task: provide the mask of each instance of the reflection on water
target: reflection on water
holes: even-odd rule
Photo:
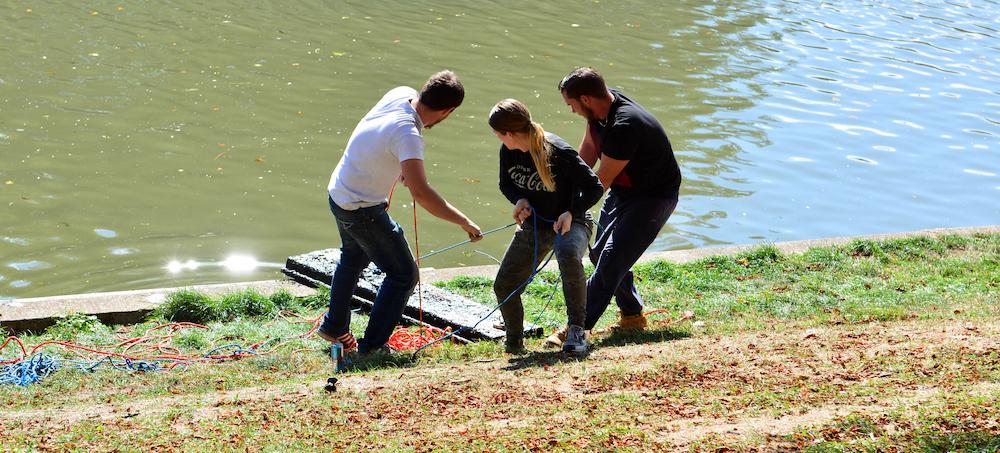
[[[995,0],[961,4],[903,1],[883,5],[753,0],[723,1],[479,4],[328,4],[312,1],[241,4],[177,2],[145,5],[5,4],[0,54],[0,190],[0,298],[194,284],[277,277],[274,265],[288,256],[338,245],[334,223],[326,208],[325,184],[355,123],[387,89],[402,84],[417,85],[441,67],[455,69],[468,87],[466,102],[447,122],[426,133],[428,173],[433,186],[485,228],[508,224],[510,207],[495,188],[497,143],[485,123],[486,112],[499,98],[522,98],[545,127],[575,144],[582,136],[583,122],[564,107],[555,83],[574,66],[591,65],[660,118],[675,147],[685,177],[679,208],[652,247],[657,250],[998,223],[1000,182],[1000,21]],[[430,257],[424,266],[488,264],[506,248],[509,230],[476,244]],[[420,251],[440,249],[463,239],[460,229],[419,212]],[[390,211],[414,239],[411,199],[401,190]],[[233,274],[222,263],[239,251],[264,264]],[[169,273],[171,260],[181,264],[179,272]]]

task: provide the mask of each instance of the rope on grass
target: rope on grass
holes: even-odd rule
[[[429,343],[433,342],[451,332],[450,328],[444,330],[433,327],[421,327],[412,331],[402,326],[397,326],[387,343],[390,348],[397,351],[410,351],[415,350]]]
[[[556,248],[561,240],[562,235],[557,233],[555,243],[547,258],[538,265],[538,250],[539,246],[537,221],[540,216],[532,214],[534,231],[534,249],[532,261],[532,266],[533,270],[526,280],[517,287],[502,301],[497,304],[488,314],[481,318],[471,326],[464,326],[417,348],[411,355],[411,359],[416,359],[416,356],[423,350],[439,343],[463,331],[469,330],[473,330],[484,321],[489,318],[505,304],[534,280],[535,276],[543,269],[544,269],[554,256]],[[542,218],[543,222],[550,220]]]
[[[124,339],[113,345],[88,347],[71,342],[57,341],[45,341],[29,349],[18,337],[10,336],[0,346],[0,353],[10,345],[19,354],[12,358],[6,358],[0,355],[0,385],[31,385],[50,375],[59,368],[65,367],[91,372],[103,366],[118,370],[134,372],[155,372],[172,370],[178,367],[186,367],[193,363],[219,363],[234,359],[271,354],[292,340],[307,338],[314,333],[322,318],[310,319],[295,315],[302,320],[296,322],[310,324],[311,328],[306,333],[283,339],[273,338],[247,346],[233,343],[214,347],[204,354],[196,355],[184,355],[179,353],[178,349],[169,345],[177,331],[190,328],[207,329],[204,325],[189,323],[165,323],[149,329],[142,336]],[[57,345],[68,353],[74,354],[79,358],[62,360],[40,350]]]
[[[44,353],[38,353],[24,360],[9,364],[4,365],[0,365],[0,385],[18,385],[24,387],[31,385],[46,377],[59,368],[59,362],[53,357]]]

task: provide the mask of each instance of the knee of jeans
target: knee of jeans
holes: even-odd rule
[[[511,293],[516,289],[516,285],[511,284],[504,279],[500,278],[497,278],[494,283],[493,288],[494,293],[498,301],[502,301],[509,297]]]
[[[555,258],[560,265],[576,263],[577,262],[582,264],[582,260],[584,252],[580,250],[575,250],[570,247],[562,247],[555,250]]]
[[[419,270],[416,266],[412,266],[386,274],[386,279],[390,280],[399,285],[412,289],[417,285],[419,277]]]

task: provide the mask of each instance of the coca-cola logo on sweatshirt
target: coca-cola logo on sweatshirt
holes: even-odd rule
[[[532,191],[547,191],[543,184],[537,171],[532,167],[528,167],[521,165],[514,165],[508,169],[508,174],[514,184],[521,189]]]

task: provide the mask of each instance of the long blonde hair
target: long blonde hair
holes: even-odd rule
[[[547,191],[554,192],[556,188],[555,180],[551,167],[551,160],[552,150],[551,145],[545,138],[545,133],[542,127],[531,119],[530,113],[525,105],[516,99],[504,99],[496,104],[491,111],[488,122],[495,131],[502,133],[527,133],[529,137],[529,152],[544,186]]]

